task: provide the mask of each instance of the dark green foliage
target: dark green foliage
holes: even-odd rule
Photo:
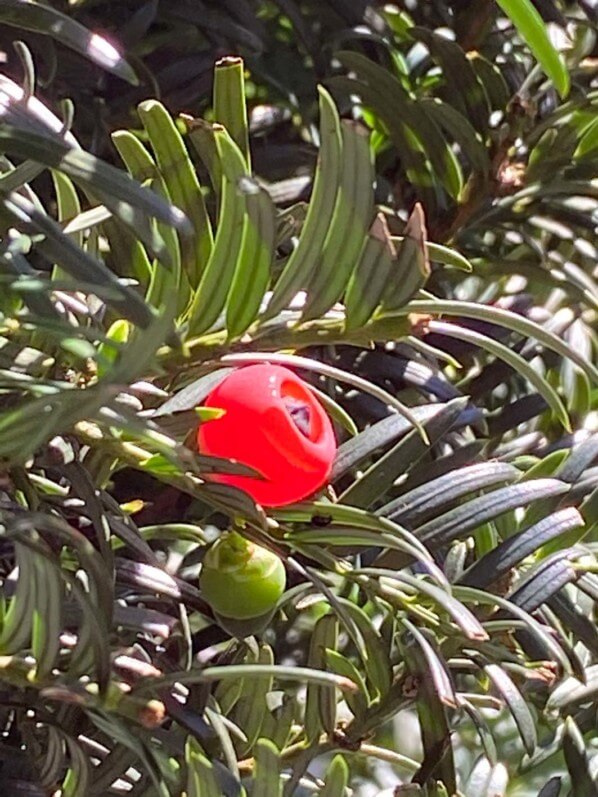
[[[39,3],[16,0],[0,7],[0,28],[9,58],[0,85],[0,706],[0,781],[10,795],[25,784],[30,794],[256,797],[406,795],[592,795],[595,787],[598,674],[596,523],[598,518],[595,236],[597,207],[596,40],[590,3],[517,2],[375,4],[362,0],[262,0]],[[244,493],[208,479],[213,472],[247,473],[244,465],[203,455],[195,449],[197,422],[218,422],[201,402],[230,368],[267,360],[293,367],[313,386],[335,423],[340,445],[328,489],[307,502],[266,512]],[[284,559],[289,584],[268,627],[234,635],[215,618],[197,582],[206,545],[231,526]],[[119,41],[117,54],[95,34],[96,28]],[[549,21],[555,35],[570,40],[555,48],[545,31]]]

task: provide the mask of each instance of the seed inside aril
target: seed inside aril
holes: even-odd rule
[[[293,421],[299,430],[304,436],[309,438],[310,434],[311,420],[311,414],[310,407],[298,400],[290,397],[283,397],[283,402]]]

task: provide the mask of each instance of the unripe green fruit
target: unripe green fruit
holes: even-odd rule
[[[236,532],[230,532],[222,535],[210,548],[205,555],[199,579],[199,584],[202,595],[217,615],[237,620],[243,620],[259,617],[272,611],[284,591],[286,583],[286,575],[283,563],[276,554],[249,541]]]

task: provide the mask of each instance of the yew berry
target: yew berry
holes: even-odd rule
[[[217,616],[223,619],[246,620],[270,616],[284,591],[286,583],[286,575],[284,565],[278,556],[270,551],[247,540],[237,532],[226,532],[207,551],[203,561],[199,581],[202,596],[210,605]]]
[[[243,476],[222,474],[212,477],[219,481],[236,486],[246,491],[259,503],[265,506],[281,506],[299,501],[314,493],[325,484],[329,476],[336,451],[336,441],[330,419],[306,383],[285,367],[267,364],[257,364],[235,370],[212,391],[203,405],[226,410],[223,416],[200,425],[198,436],[199,451],[203,453],[233,459],[250,466],[263,475],[264,480]]]

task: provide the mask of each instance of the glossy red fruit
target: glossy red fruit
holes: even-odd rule
[[[280,506],[302,500],[315,492],[327,482],[336,450],[336,441],[330,419],[305,382],[288,369],[277,365],[257,364],[235,370],[217,386],[202,404],[225,410],[223,417],[200,424],[197,443],[201,453],[234,459],[252,467],[264,476],[264,480],[234,475],[216,475],[213,479],[242,488],[263,506]]]

